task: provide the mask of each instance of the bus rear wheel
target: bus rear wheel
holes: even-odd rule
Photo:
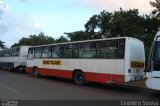
[[[74,71],[73,79],[75,84],[79,85],[83,85],[85,81],[85,77],[82,71],[76,71],[75,73]]]
[[[37,77],[39,77],[39,75],[40,77],[39,72],[37,67],[34,67],[32,71],[32,76]]]

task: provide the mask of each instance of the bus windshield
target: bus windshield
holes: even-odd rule
[[[155,71],[160,71],[160,41],[156,41],[155,43],[153,55],[153,64],[154,62],[153,69]]]

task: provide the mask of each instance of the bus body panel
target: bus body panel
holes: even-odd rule
[[[137,63],[141,64],[140,63],[144,64],[145,63],[144,48],[143,42],[139,41],[140,40],[128,38],[128,40],[126,40],[126,44],[125,59],[125,82],[133,81],[138,80],[144,79],[144,74],[145,76],[144,70],[145,66],[144,65],[141,67],[135,67],[131,66],[132,62],[135,62],[136,65],[136,63],[139,64]]]
[[[145,82],[146,87],[147,87],[154,90],[160,90],[160,83],[159,85],[160,81],[160,77],[157,77],[157,75],[160,75],[160,72],[154,72],[154,70],[151,74],[151,72],[147,72],[146,74],[147,80]]]
[[[85,77],[86,81],[91,81],[105,83],[110,83],[114,81],[114,79],[119,77],[121,78],[115,80],[120,83],[122,83],[124,79],[122,76],[123,76],[124,70],[123,65],[124,67],[124,62],[123,58],[121,61],[121,59],[117,61],[118,60],[114,60],[110,59],[107,61],[104,59],[68,59],[51,59],[54,60],[59,60],[62,62],[60,66],[58,64],[57,66],[51,65],[45,65],[43,64],[43,60],[52,60],[50,59],[35,59],[34,61],[30,60],[27,61],[27,66],[31,66],[30,67],[26,69],[31,71],[28,73],[31,73],[32,69],[33,66],[37,66],[39,70],[39,73],[43,75],[56,76],[61,77],[65,77],[71,79],[72,79],[72,72],[76,69],[82,70],[85,74]]]
[[[55,69],[68,70],[72,70],[72,71],[76,69],[80,69],[86,72],[102,73],[106,73],[106,72],[110,74],[123,74],[124,68],[123,70],[124,64],[124,60],[122,59],[116,60],[108,59],[110,60],[100,59],[34,59],[34,61],[32,60],[28,60],[27,62],[27,66],[31,67],[36,66],[39,68]],[[47,60],[50,61],[54,60],[61,61],[61,64],[60,65],[44,64],[43,65],[43,60]]]
[[[75,58],[71,59],[53,58],[44,59],[40,58],[38,59],[34,59],[34,48],[41,48],[45,46],[55,46],[55,44],[51,45],[43,45],[39,46],[31,47],[29,52],[31,51],[33,55],[28,54],[27,67],[27,72],[31,74],[33,70],[34,67],[37,67],[40,75],[46,75],[51,76],[62,77],[72,79],[74,70],[82,70],[85,75],[85,81],[89,81],[103,83],[118,83],[122,84],[126,82],[138,80],[142,80],[144,77],[144,66],[145,61],[144,50],[144,46],[142,41],[133,38],[125,37],[125,41],[124,58],[120,59],[117,58],[113,59],[99,58],[87,59]],[[131,67],[131,62],[134,62],[139,65],[134,67]],[[123,39],[121,38],[114,38],[113,41],[119,39]],[[94,42],[98,42],[102,40],[100,40],[94,40]],[[57,61],[60,64],[55,64],[53,63]],[[140,62],[144,65],[143,66],[139,66]],[[103,40],[105,41],[106,40],[107,42],[107,39]],[[128,71],[131,70],[131,73]],[[93,41],[92,39],[91,42]],[[41,55],[42,57],[42,52]]]

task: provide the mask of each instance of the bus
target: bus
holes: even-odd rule
[[[6,69],[10,71],[12,70],[19,71],[25,71],[27,62],[27,58],[28,50],[29,46],[19,46],[21,47],[16,47],[8,49],[1,49],[0,52],[0,68],[2,69]]]
[[[148,64],[146,70],[146,82],[145,80],[146,87],[147,87],[154,90],[160,90],[160,28],[156,35],[152,44],[149,57],[148,62]]]
[[[123,84],[127,82],[129,82],[141,80],[145,78],[144,75],[145,59],[144,50],[144,46],[143,42],[137,39],[129,37],[118,37],[114,38],[111,38],[91,40],[79,41],[63,43],[54,44],[46,45],[34,46],[29,48],[27,63],[27,72],[35,77],[44,76],[52,76],[69,79],[73,80],[75,84],[80,85],[84,84],[86,82],[93,82],[105,84],[113,83],[118,84]]]

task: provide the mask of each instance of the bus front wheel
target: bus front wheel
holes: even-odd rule
[[[74,71],[73,79],[75,84],[79,85],[83,85],[85,81],[85,77],[82,71],[76,71],[75,73]]]

